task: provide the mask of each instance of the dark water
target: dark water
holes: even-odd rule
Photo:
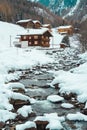
[[[51,88],[49,85],[49,84],[53,79],[54,78],[51,74],[47,73],[43,73],[42,71],[42,73],[38,75],[32,74],[31,75],[33,76],[29,76],[28,74],[27,78],[20,80],[20,82],[24,84],[26,86],[27,90],[26,95],[30,96],[31,97],[36,99],[37,100],[35,104],[32,105],[32,108],[35,113],[36,113],[36,116],[32,118],[32,117],[28,119],[33,120],[35,120],[33,119],[37,116],[44,115],[46,113],[56,113],[54,112],[58,113],[59,116],[65,116],[70,113],[75,113],[80,111],[80,109],[81,108],[75,107],[71,109],[65,109],[61,107],[61,104],[64,103],[69,103],[72,101],[68,100],[64,100],[63,102],[55,103],[54,103],[47,101],[47,96],[54,94],[59,94],[59,89]],[[73,121],[68,121],[66,118],[66,121],[62,123],[62,124],[64,128],[64,130],[87,130],[87,123],[85,122],[80,121],[82,122],[75,121],[77,122]]]

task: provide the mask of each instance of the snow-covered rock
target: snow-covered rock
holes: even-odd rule
[[[53,102],[54,103],[59,102],[64,100],[64,98],[58,95],[51,95],[47,97],[47,100]]]
[[[68,103],[62,103],[61,106],[62,108],[66,108],[69,109],[74,107],[72,104]]]
[[[27,116],[33,112],[31,106],[24,105],[23,107],[18,109],[17,112],[19,114],[23,116],[24,117],[29,117]]]
[[[31,128],[36,128],[36,124],[32,121],[28,121],[23,124],[16,125],[16,130],[23,130]]]
[[[56,114],[58,113],[51,113],[49,114],[44,114],[44,116],[40,116],[36,117],[35,122],[40,121],[46,122],[47,120],[49,122],[46,127],[46,129],[51,129],[49,130],[54,129],[59,129],[59,130],[63,129],[63,127],[61,123],[62,122],[66,119],[64,117],[60,117]]]
[[[11,120],[16,118],[17,114],[10,112],[7,110],[0,110],[0,122],[4,122],[8,120]]]
[[[76,120],[81,121],[87,121],[87,115],[85,115],[79,112],[75,113],[77,114],[69,114],[67,115],[67,119],[69,120],[78,121]]]

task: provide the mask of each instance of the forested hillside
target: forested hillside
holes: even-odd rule
[[[4,21],[11,22],[15,23],[17,20],[24,19],[28,19],[30,18],[35,20],[36,19],[40,20],[43,23],[49,23],[54,26],[57,26],[63,24],[64,21],[59,17],[54,14],[44,7],[38,3],[32,2],[25,0],[0,0],[0,20]]]

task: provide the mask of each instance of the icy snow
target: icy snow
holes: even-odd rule
[[[27,105],[23,106],[24,107],[20,108],[17,110],[18,114],[22,115],[24,117],[28,117],[28,114],[31,114],[33,112],[31,106],[25,106]]]
[[[51,95],[47,97],[47,100],[53,102],[53,103],[63,101],[64,99],[64,98],[58,95]]]
[[[61,130],[63,127],[61,123],[62,122],[66,119],[63,117],[59,117],[57,113],[51,113],[49,114],[44,114],[44,116],[37,116],[35,120],[33,121],[48,121],[50,123],[46,126],[47,130],[49,127],[50,130],[57,129]]]
[[[28,121],[23,124],[16,125],[16,130],[24,130],[28,128],[33,128],[31,127],[36,128],[36,124],[32,121]]]
[[[61,106],[62,108],[66,108],[69,109],[74,107],[72,104],[68,103],[62,103]]]
[[[16,82],[14,83],[9,83],[5,86],[9,89],[13,89],[17,88],[17,89],[21,88],[21,89],[25,90],[25,86],[21,83]]]
[[[14,118],[18,115],[17,114],[10,112],[7,110],[0,110],[0,122],[4,122],[10,119],[16,119]]]
[[[85,108],[86,110],[87,108],[87,103],[86,101]]]
[[[45,64],[54,62],[53,61],[53,59],[49,56],[45,54],[42,50],[38,50],[35,48],[32,49],[32,47],[24,49],[14,47],[14,43],[13,42],[15,41],[15,37],[20,33],[24,31],[25,31],[25,29],[17,25],[12,24],[5,22],[1,22],[0,20],[0,111],[2,111],[2,116],[0,116],[1,121],[7,121],[5,120],[16,118],[14,117],[16,116],[12,117],[14,115],[10,113],[10,110],[15,109],[12,107],[14,106],[9,103],[10,98],[11,99],[18,99],[27,101],[28,100],[31,104],[35,103],[35,99],[31,98],[20,93],[16,93],[11,89],[17,88],[21,88],[25,90],[25,86],[23,84],[17,83],[8,83],[9,81],[17,79],[21,76],[21,72],[14,72],[14,70],[15,71],[21,69],[21,70],[26,69],[32,68],[33,66]],[[8,73],[9,71],[13,71],[12,73]],[[6,112],[8,116],[6,118]]]
[[[13,79],[17,79],[20,77],[21,73],[8,73],[10,69],[15,71],[21,69],[27,69],[31,68],[31,70],[33,66],[51,63],[55,62],[52,56],[45,54],[45,51],[39,50],[36,49],[38,48],[33,48],[32,50],[32,47],[24,49],[14,47],[13,44],[12,44],[15,39],[15,38],[17,34],[26,29],[19,27],[19,26],[3,22],[0,22],[0,121],[2,121],[4,122],[10,119],[14,119],[16,116],[16,114],[9,111],[13,109],[13,107],[9,102],[9,101],[11,98],[16,99],[27,100],[34,104],[35,100],[27,96],[18,93],[12,92],[12,88],[13,88],[17,85],[18,88],[26,88],[21,84],[16,84],[12,83],[8,84],[9,81]],[[85,61],[85,63],[76,68],[73,69],[69,71],[62,71],[64,70],[56,71],[51,72],[54,74],[55,78],[51,83],[50,85],[54,88],[54,84],[59,84],[59,88],[60,88],[59,92],[62,93],[71,93],[69,92],[76,93],[77,95],[77,100],[80,102],[87,102],[87,57],[87,53],[84,54],[79,56]],[[56,129],[55,127],[58,127],[62,128],[62,126],[61,122],[64,121],[64,116],[61,120],[57,114],[47,114],[49,115],[45,115],[41,118],[45,118],[42,120],[46,120],[47,119],[49,121],[48,128]],[[59,47],[59,45],[63,37],[57,33],[55,29],[54,29],[52,33],[53,33],[53,39],[51,39],[51,43],[52,47],[54,47],[56,43],[56,47]],[[84,115],[80,113],[77,113],[73,115],[67,115],[67,118],[71,120],[83,120],[87,121],[87,116]],[[31,123],[29,121],[28,123],[17,125],[16,128],[18,130],[23,130],[29,126],[31,127]],[[47,98],[54,102],[58,98],[58,94],[53,97],[52,97]],[[28,110],[24,108],[22,111],[23,113],[24,109],[26,111]],[[54,99],[54,97],[57,96],[57,98]],[[53,122],[55,122],[55,126],[54,126]],[[35,127],[36,127],[34,123],[33,125]],[[11,39],[11,44],[10,41],[10,37]],[[80,119],[79,117],[80,115]]]
[[[79,112],[75,113],[77,114],[68,114],[67,117],[68,120],[72,120],[77,121],[75,120],[82,121],[87,121],[87,115],[85,115]]]
[[[71,93],[69,92],[76,93],[77,95],[77,100],[80,102],[86,102],[87,98],[87,93],[86,95],[87,89],[87,75],[86,71],[85,73],[79,73],[80,67],[83,68],[80,66],[84,66],[83,65],[79,66],[77,69],[76,67],[76,71],[75,73],[73,68],[73,73],[68,71],[68,72],[62,70],[57,72],[56,71],[56,76],[54,80],[51,82],[51,86],[54,87],[54,83],[55,84],[59,83],[60,93]],[[86,68],[87,64],[86,65],[85,63],[84,68]]]
[[[64,36],[65,35],[60,35],[58,32],[57,28],[53,28],[55,29],[52,29],[52,33],[53,37],[50,38],[50,47],[55,48],[59,48],[60,47],[60,43],[61,43]]]

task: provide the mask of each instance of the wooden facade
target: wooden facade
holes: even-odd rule
[[[34,28],[34,24],[32,20],[30,19],[26,20],[21,20],[15,23],[25,28]]]
[[[65,34],[72,35],[73,33],[73,28],[70,24],[70,26],[62,26],[58,27],[58,30],[59,34]]]
[[[43,26],[41,25],[40,21],[36,20],[34,22],[33,20],[35,30],[36,29],[38,29]]]
[[[28,33],[26,34],[21,34],[20,37],[20,42],[27,41],[28,41],[28,46],[38,46],[49,47],[50,45],[50,37],[52,37],[51,33],[47,30],[40,34],[41,33],[38,33],[37,29],[38,30],[37,28],[36,31],[37,33],[34,34],[33,32],[33,34],[29,32],[29,35]],[[35,30],[35,29],[34,28],[34,30]],[[41,29],[41,30],[42,30],[43,29]],[[39,30],[40,30],[40,29],[39,29]]]
[[[28,20],[21,20],[15,23],[25,28],[33,28],[37,29],[43,26],[41,25],[40,21],[36,20],[34,21],[30,19],[26,19]]]

